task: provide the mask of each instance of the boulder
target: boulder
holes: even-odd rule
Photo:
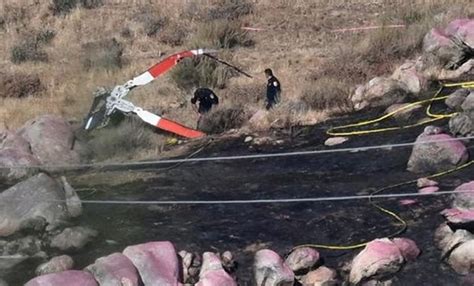
[[[77,217],[81,215],[82,213],[82,204],[80,199],[73,187],[69,184],[64,176],[63,177],[62,175],[61,180],[65,194],[66,206],[70,217]]]
[[[80,158],[77,152],[73,150],[74,144],[74,134],[72,128],[69,123],[65,120],[63,118],[51,115],[45,115],[29,121],[17,132],[29,143],[33,155],[43,164],[47,165],[70,164],[75,164],[80,163]]]
[[[461,105],[462,110],[465,111],[473,111],[474,109],[474,91],[472,92],[470,92],[470,93],[466,98]]]
[[[452,134],[456,135],[456,136],[460,135],[461,136],[470,136],[474,135],[474,111],[469,111],[471,112],[461,112],[456,114],[452,117],[450,118],[449,123],[449,128]]]
[[[318,251],[312,248],[306,247],[301,247],[303,248],[298,248],[291,252],[286,259],[285,262],[293,272],[307,271],[314,267],[319,261],[320,256]]]
[[[290,286],[294,285],[294,274],[292,271],[279,255],[273,251],[268,249],[264,249],[258,251],[255,255],[255,259],[253,268],[254,272],[255,285],[260,286]]]
[[[436,246],[444,252],[448,247],[448,245],[452,239],[454,234],[454,232],[446,223],[442,223],[436,230],[434,236],[434,241]]]
[[[85,245],[93,240],[99,233],[95,230],[91,229],[87,227],[79,226],[74,227],[65,228],[62,232],[52,237],[51,240],[50,246],[59,249],[63,251],[71,251],[78,250],[82,249]]]
[[[395,70],[391,77],[393,79],[402,83],[406,87],[408,91],[414,94],[418,94],[427,87],[427,79],[418,71],[416,65],[416,61],[408,60],[403,64]]]
[[[226,272],[222,266],[220,258],[216,254],[209,252],[205,252],[203,255],[203,262],[199,277],[200,278],[196,286],[237,286],[237,284],[231,276]]]
[[[328,268],[324,266],[321,266],[315,270],[308,272],[306,275],[302,277],[301,282],[303,286],[325,286],[336,285],[337,281],[336,280],[337,274],[335,270]]]
[[[30,146],[28,142],[22,137],[16,133],[12,131],[8,130],[4,130],[0,132],[0,149],[12,148],[23,151],[28,154],[30,150]]]
[[[41,276],[35,278],[26,283],[25,286],[57,286],[61,285],[74,286],[98,286],[98,285],[94,278],[90,273],[82,271],[73,270],[63,271],[63,272],[48,274]]]
[[[469,90],[461,88],[452,93],[446,98],[445,103],[448,107],[454,110],[461,110],[461,106],[469,94]]]
[[[349,138],[347,137],[329,137],[324,143],[325,146],[332,146],[339,145],[349,140]]]
[[[364,86],[359,86],[351,97],[351,100],[356,110],[361,110],[368,107],[379,107],[377,106],[387,107],[393,104],[403,102],[409,94],[406,86],[400,82],[391,78],[381,77],[376,77],[371,80]]]
[[[446,34],[444,30],[437,28],[432,28],[425,36],[423,40],[423,49],[424,55],[429,57],[434,64],[447,69],[452,69],[457,66],[458,63],[462,61],[464,54],[463,49],[452,40],[451,35]]]
[[[28,221],[40,218],[44,219],[48,224],[50,228],[55,227],[65,221],[69,218],[66,206],[62,201],[64,200],[64,192],[61,186],[54,180],[45,174],[41,173],[15,185],[0,194],[0,236],[7,236],[12,234],[19,230],[22,225]]]
[[[451,252],[447,261],[450,266],[458,273],[464,275],[474,272],[474,239],[472,239],[462,243]]]
[[[167,241],[162,241],[158,242],[151,242],[127,247],[122,253],[129,258],[138,270],[144,284],[148,286],[166,286],[170,285],[174,286],[179,284],[178,280],[180,267],[177,254],[172,243]]]
[[[439,191],[439,187],[435,186],[430,186],[432,187],[425,187],[418,190],[418,193],[423,194],[429,194],[434,193],[438,191]]]
[[[93,275],[100,285],[109,286],[119,286],[123,285],[132,286],[138,286],[140,280],[137,269],[135,268],[133,264],[126,256],[121,253],[113,253],[113,254],[97,259],[94,264],[88,266],[85,270],[93,274]]]
[[[411,155],[409,159],[407,169],[412,172],[417,173],[438,172],[452,169],[468,161],[468,153],[466,148],[460,140],[456,140],[451,136],[447,134],[436,134],[430,135],[428,130],[433,129],[427,127],[423,133],[417,137],[416,144],[413,148]]]
[[[431,180],[427,178],[419,178],[417,181],[417,186],[418,188],[422,188],[429,187],[438,186],[438,182]]]
[[[4,178],[6,181],[10,182],[28,177],[33,175],[37,173],[37,169],[31,167],[40,165],[40,163],[31,153],[15,148],[5,148],[0,150],[0,178]]]
[[[73,260],[70,256],[66,255],[60,255],[62,256],[57,256],[52,258],[48,261],[42,264],[37,267],[35,273],[39,276],[47,274],[60,272],[70,270],[72,269],[74,265],[74,261]]]
[[[406,261],[413,261],[420,255],[421,251],[413,240],[405,238],[394,238],[392,241],[399,249],[401,253],[405,260]]]
[[[351,283],[358,284],[363,280],[374,276],[381,277],[398,272],[401,268],[404,262],[404,258],[398,246],[393,242],[386,238],[382,239],[377,239],[369,242],[365,248],[353,259],[349,276],[349,280]]]
[[[462,40],[466,45],[473,49],[474,49],[474,20],[472,19],[464,18],[466,19],[456,19],[450,22],[447,26],[445,30],[446,34],[450,35]]]
[[[468,210],[474,209],[474,181],[470,181],[459,186],[454,190],[455,194],[453,196],[454,199],[452,205],[453,208]]]
[[[449,237],[449,239],[446,239],[444,247],[442,250],[442,256],[443,258],[449,256],[452,251],[462,244],[466,242],[474,239],[474,236],[468,231],[463,229],[459,229],[454,232],[452,236]]]
[[[474,210],[462,210],[455,208],[451,208],[453,209],[446,209],[441,212],[441,213],[446,219],[446,220],[452,224],[464,224],[474,222]]]

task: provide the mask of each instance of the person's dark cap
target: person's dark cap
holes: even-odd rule
[[[266,68],[268,69],[264,69],[266,70],[264,71],[266,75],[268,75],[272,76],[273,74],[272,70],[270,68]]]

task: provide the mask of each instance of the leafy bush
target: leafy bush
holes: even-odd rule
[[[108,70],[110,70],[122,67],[122,60],[123,48],[121,44],[114,38],[109,39],[92,42],[87,43],[82,46],[82,63],[85,69],[88,70],[92,68],[102,68]]]

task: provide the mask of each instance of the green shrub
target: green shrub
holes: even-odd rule
[[[48,55],[43,51],[41,49],[36,41],[31,39],[27,39],[12,47],[10,54],[10,59],[13,63],[18,64],[28,61],[40,62],[46,62],[48,59]]]

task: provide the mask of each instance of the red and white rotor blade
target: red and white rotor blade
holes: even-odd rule
[[[215,53],[215,50],[201,49],[196,49],[194,50],[190,50],[177,53],[170,56],[166,58],[160,62],[156,64],[142,74],[136,77],[129,83],[131,88],[132,87],[146,85],[152,81],[156,78],[165,73],[178,64],[181,59],[190,57],[197,56],[209,53]]]
[[[182,125],[173,121],[166,119],[145,110],[136,110],[135,113],[145,122],[156,127],[166,131],[171,132],[178,135],[183,137],[192,139],[195,138],[199,138],[207,135],[202,132]]]

